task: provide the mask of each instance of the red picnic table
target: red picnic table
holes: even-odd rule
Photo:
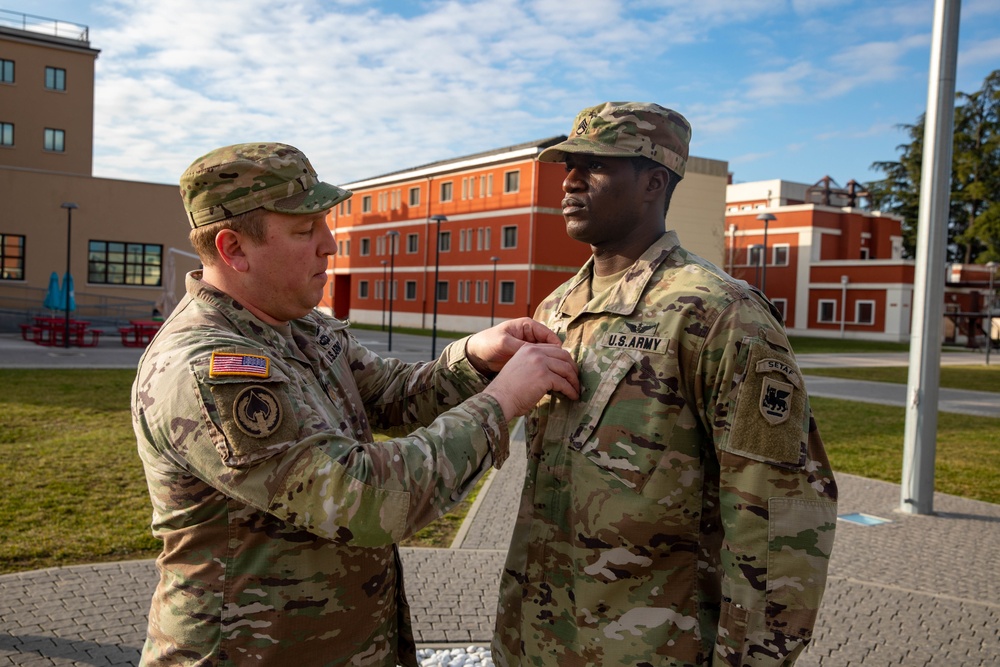
[[[130,326],[119,328],[122,345],[126,347],[144,347],[148,345],[152,338],[163,324],[162,320],[130,320]]]
[[[32,324],[20,324],[22,338],[39,345],[48,346],[65,346],[67,338],[67,327],[70,346],[89,347],[98,345],[101,330],[95,329],[89,329],[90,321],[70,319],[68,328],[64,317],[57,317],[35,316]]]

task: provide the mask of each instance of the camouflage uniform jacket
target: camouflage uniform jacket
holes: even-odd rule
[[[541,304],[535,317],[558,333],[581,368],[582,398],[576,403],[557,396],[544,399],[527,419],[528,465],[519,514],[501,583],[493,658],[499,666],[520,665],[790,665],[810,638],[825,583],[836,518],[836,487],[785,332],[760,294],[679,246],[676,234],[670,231],[653,244],[614,286],[590,300],[592,260]]]
[[[140,360],[132,395],[133,421],[153,508],[152,529],[164,546],[157,563],[161,578],[153,596],[142,665],[158,665],[417,665],[396,542],[440,516],[466,493],[492,463],[506,458],[509,437],[499,404],[480,392],[486,381],[466,360],[463,340],[449,345],[435,363],[408,364],[376,355],[359,344],[342,323],[315,312],[280,329],[261,322],[231,298],[206,284],[195,271],[187,277],[187,293]],[[416,430],[407,437],[374,443],[369,419],[378,426],[413,424]]]

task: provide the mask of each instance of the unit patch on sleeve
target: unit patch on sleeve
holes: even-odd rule
[[[209,373],[209,377],[238,376],[264,378],[270,377],[270,365],[269,360],[266,356],[225,352],[212,352]]]

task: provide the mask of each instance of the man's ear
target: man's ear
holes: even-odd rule
[[[664,167],[659,167],[648,170],[647,190],[652,193],[662,192],[666,190],[672,177],[668,169]]]
[[[223,229],[216,234],[215,241],[215,245],[221,260],[232,269],[238,272],[246,272],[249,268],[249,262],[244,249],[245,240],[240,233],[230,229]]]

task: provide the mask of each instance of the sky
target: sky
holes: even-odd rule
[[[896,159],[908,135],[898,126],[915,122],[926,109],[934,0],[409,0],[405,1],[319,0],[0,0],[1,9],[87,25],[91,47],[101,51],[96,63],[94,176],[172,184],[192,161],[215,147],[249,141],[281,141],[303,149],[324,181],[348,183],[412,167],[568,133],[577,111],[609,100],[655,102],[683,113],[693,125],[691,155],[726,161],[735,183],[779,178],[811,185],[828,175],[841,185],[879,178],[871,163]],[[968,0],[962,3],[956,90],[973,93],[1000,63],[1000,1]]]

